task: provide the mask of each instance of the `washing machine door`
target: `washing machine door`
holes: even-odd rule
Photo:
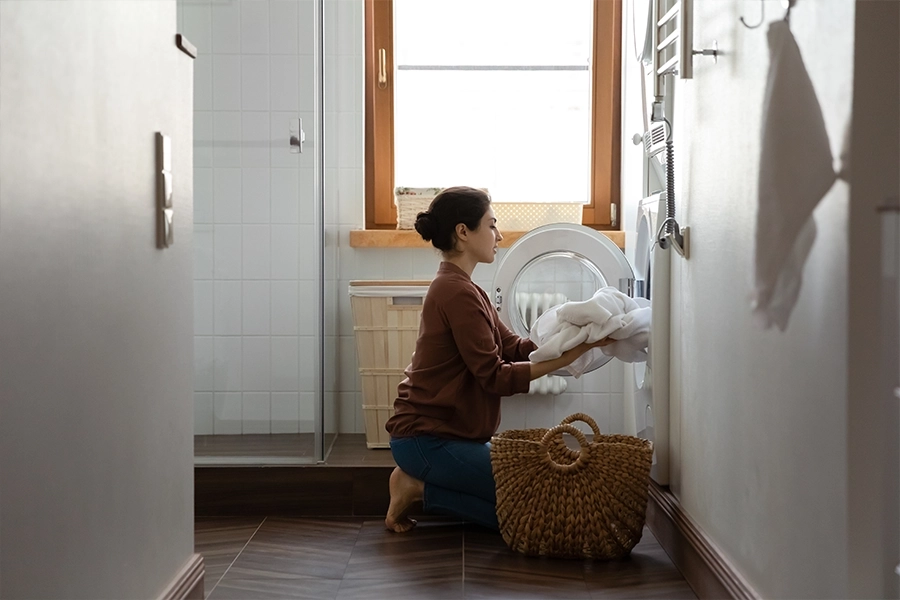
[[[599,288],[613,286],[630,295],[634,284],[634,273],[623,252],[606,236],[588,227],[569,223],[558,223],[539,227],[527,233],[511,246],[499,262],[492,286],[493,302],[501,320],[515,333],[521,337],[529,337],[531,327],[540,315],[551,307],[569,301],[589,300]],[[613,357],[594,361],[589,371],[601,367]]]

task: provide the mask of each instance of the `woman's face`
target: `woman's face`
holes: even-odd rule
[[[470,248],[473,251],[478,262],[489,263],[493,262],[498,248],[498,244],[503,238],[496,226],[496,219],[490,205],[481,220],[478,229],[471,232],[471,241]]]

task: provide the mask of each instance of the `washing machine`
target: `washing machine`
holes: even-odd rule
[[[603,234],[582,225],[561,223],[542,226],[527,233],[511,246],[499,262],[492,286],[492,300],[501,320],[520,337],[528,337],[533,323],[546,309],[563,302],[588,300],[601,287],[612,286],[631,296],[639,295],[650,299],[652,310],[649,353],[653,356],[654,369],[643,363],[626,364],[625,397],[626,428],[632,433],[653,441],[655,450],[654,463],[651,473],[659,484],[668,483],[668,258],[668,253],[653,244],[661,193],[641,201],[637,228],[635,262],[631,264],[619,247]],[[602,354],[590,365],[588,372],[602,367],[613,358]],[[567,371],[561,370],[553,375],[567,375]]]
[[[639,201],[634,237],[627,237],[628,255],[633,255],[636,281],[636,293],[648,299],[651,307],[651,323],[647,363],[626,363],[624,384],[626,433],[654,441],[654,456],[651,477],[661,485],[669,484],[669,381],[670,251],[663,249],[655,242],[661,220],[658,215],[666,215],[665,193],[657,193]]]

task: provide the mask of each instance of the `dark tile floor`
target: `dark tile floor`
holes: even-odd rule
[[[422,521],[412,533],[400,535],[384,531],[382,519],[340,518],[215,518],[196,519],[196,550],[204,556],[206,568],[205,588],[208,600],[291,598],[383,600],[420,599],[517,599],[696,598],[693,592],[648,529],[628,559],[613,562],[561,560],[521,556],[508,550],[499,534],[471,525],[435,520]]]

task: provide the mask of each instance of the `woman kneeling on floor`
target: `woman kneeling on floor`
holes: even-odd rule
[[[392,453],[397,465],[390,478],[390,504],[384,525],[395,533],[409,531],[416,523],[406,515],[413,504],[422,501],[424,512],[453,516],[497,530],[496,493],[491,465],[489,440],[499,427],[501,397],[528,392],[530,381],[569,365],[589,349],[612,342],[606,340],[577,346],[556,359],[538,363],[529,362],[528,355],[537,348],[532,341],[517,336],[501,322],[486,293],[470,279],[477,263],[493,263],[501,237],[487,193],[470,187],[452,187],[437,194],[427,211],[418,214],[414,227],[425,241],[430,241],[442,254],[442,261],[424,299],[419,336],[406,379],[399,383],[394,415],[386,422]]]

